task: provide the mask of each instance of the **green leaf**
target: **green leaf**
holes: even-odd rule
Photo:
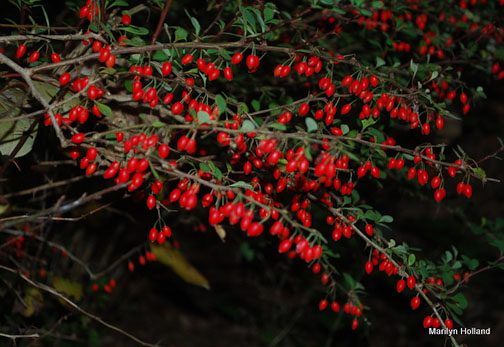
[[[381,223],[392,223],[394,221],[393,217],[388,215],[383,215],[385,216],[382,216],[378,222]]]
[[[273,128],[281,131],[285,131],[287,129],[286,125],[280,123],[274,122],[276,123],[270,123],[267,125],[269,128]]]
[[[360,9],[359,13],[360,12],[363,15],[367,17],[371,17],[372,16],[372,12],[366,9]]]
[[[155,51],[152,57],[153,60],[158,61],[164,62],[165,61],[169,59],[167,52],[170,52],[167,50],[158,50],[156,51]]]
[[[197,111],[197,115],[198,123],[201,124],[206,124],[210,123],[210,115],[205,111],[199,111],[198,113]]]
[[[433,71],[431,75],[431,76],[428,81],[433,80],[437,78],[439,74],[438,71]]]
[[[127,39],[125,40],[128,46],[139,47],[144,46],[146,45],[145,41],[138,36],[135,36],[130,39]]]
[[[201,27],[198,21],[195,17],[190,17],[191,22],[195,29],[195,33],[197,37],[198,36],[200,31]]]
[[[251,185],[242,181],[238,181],[230,185],[229,187],[234,187],[247,189],[252,190],[255,188]]]
[[[260,102],[257,100],[255,99],[251,101],[251,105],[254,110],[255,111],[259,111],[260,107]]]
[[[463,311],[463,309],[467,308],[467,300],[463,294],[461,293],[457,293],[456,295],[452,297],[458,307],[460,307]]]
[[[200,170],[204,171],[202,172],[210,173],[211,171],[211,170],[208,164],[200,162],[199,164]]]
[[[0,122],[0,154],[8,156],[12,153],[25,133],[31,126],[34,120],[35,119],[20,119],[20,120]],[[5,114],[5,117],[17,117],[20,113],[20,108],[14,105],[25,96],[23,94],[19,89],[11,88],[4,91],[0,97],[0,114]],[[27,154],[31,151],[37,134],[38,125],[35,126],[22,146],[15,155],[14,158],[18,158]]]
[[[251,248],[247,242],[243,242],[245,243],[242,243],[240,248],[240,252],[245,259],[250,262],[251,261],[254,259],[255,253],[253,249]]]
[[[350,290],[354,289],[356,284],[355,280],[353,278],[350,274],[346,273],[343,273],[344,279],[346,283],[347,283]]]
[[[186,30],[180,27],[178,27],[175,32],[175,41],[184,41],[187,39],[188,33]]]
[[[135,35],[143,36],[149,34],[149,30],[147,28],[135,26],[136,25],[127,25],[129,26],[119,27],[120,31],[121,30],[131,33]]]
[[[486,173],[482,168],[478,167],[474,168],[471,168],[474,173],[483,178],[486,178]]]
[[[227,104],[225,99],[222,95],[218,94],[215,96],[215,100],[217,104],[219,111],[219,115],[223,113],[226,109],[227,108]]]
[[[209,161],[208,165],[209,165],[212,175],[217,178],[218,181],[222,180],[223,176],[223,175],[220,169],[217,167],[215,165],[212,161]]]
[[[167,124],[163,122],[159,121],[156,121],[151,124],[151,125],[156,128],[158,128],[166,126]]]
[[[463,310],[455,304],[450,302],[447,302],[448,307],[455,313],[458,315],[461,315],[463,312]]]
[[[250,131],[255,129],[255,126],[252,121],[248,120],[244,120],[241,127],[241,130]]]
[[[410,69],[413,73],[413,75],[412,79],[413,81],[418,71],[419,65],[420,64],[414,63],[413,59],[411,59],[410,62]]]
[[[473,271],[474,270],[478,267],[479,263],[480,262],[476,259],[472,259],[464,255],[461,255],[462,261],[468,266],[469,270]]]
[[[498,248],[501,254],[504,254],[504,240],[502,239],[497,239],[495,240],[491,240],[490,239],[489,244]]]
[[[341,124],[340,128],[342,131],[343,135],[346,135],[349,131],[350,130],[348,125],[344,124]]]
[[[378,121],[373,117],[368,117],[370,118],[366,118],[361,121],[362,123],[362,130],[364,130],[370,126],[376,123]]]
[[[121,6],[129,6],[129,5],[126,1],[122,0],[116,0],[108,6],[106,7],[109,8]]]
[[[94,101],[100,112],[107,117],[109,117],[113,116],[113,113],[110,107],[106,105],[96,101]]]
[[[386,63],[382,58],[377,56],[376,59],[376,68],[378,68],[387,64]]]
[[[373,9],[374,8],[380,9],[383,8],[384,5],[382,1],[373,1],[371,5],[372,5]]]
[[[274,11],[275,5],[272,3],[269,2],[265,4],[264,11],[264,21],[267,23],[272,19],[274,18]]]
[[[416,259],[416,256],[414,254],[410,254],[408,258],[408,265],[411,266],[415,263]]]
[[[312,118],[311,117],[307,117],[306,119],[305,117],[306,128],[307,126],[307,132],[312,132],[318,130],[318,125],[316,121]]]

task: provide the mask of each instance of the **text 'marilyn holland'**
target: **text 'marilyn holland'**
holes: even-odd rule
[[[449,329],[433,328],[429,328],[429,335],[450,335],[448,336],[457,335],[490,335],[491,331],[491,328],[481,329],[483,328],[461,328]]]

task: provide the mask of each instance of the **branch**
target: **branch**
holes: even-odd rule
[[[172,2],[172,0],[167,0],[160,17],[155,31],[152,38],[151,43],[153,45],[155,44],[158,37],[162,29],[163,25],[164,22]]]
[[[80,34],[70,34],[54,35],[32,34],[15,35],[7,36],[0,36],[0,42],[20,41],[25,40],[42,40],[47,41],[56,40],[60,41],[79,40],[87,40],[91,38],[105,42],[105,41],[101,35],[94,33],[84,34],[78,33]]]
[[[53,214],[62,214],[72,210],[82,205],[83,204],[98,198],[108,193],[119,190],[128,186],[128,183],[123,183],[118,185],[114,185],[94,193],[90,195],[85,194],[76,200],[61,206],[59,206],[59,201],[55,206],[41,211],[41,212],[34,214],[30,216],[23,216],[23,218],[14,220],[0,225],[0,230],[6,229],[21,222],[36,219],[42,216]]]
[[[18,274],[22,279],[30,284],[35,287],[49,293],[54,296],[62,300],[75,309],[83,314],[107,327],[131,339],[139,344],[143,346],[150,346],[155,347],[160,345],[157,344],[151,344],[143,341],[131,334],[111,324],[104,321],[99,317],[94,315],[83,309],[65,296],[56,291],[57,290],[39,282],[30,279],[23,274],[19,272],[14,269],[1,265],[0,264],[0,269],[7,271],[11,273]]]
[[[13,335],[2,333],[0,333],[0,336],[5,337],[10,339],[15,340],[19,338],[38,338],[40,337],[37,333],[24,335]]]
[[[50,105],[49,104],[40,93],[35,86],[31,77],[30,70],[25,69],[23,68],[1,53],[0,54],[0,63],[3,63],[10,67],[15,71],[18,72],[28,85],[34,98],[38,100],[42,104],[49,115],[52,124],[62,147],[66,147],[68,142],[65,138],[55,118]]]
[[[390,262],[398,269],[400,274],[404,276],[409,276],[409,274],[394,260],[392,256],[387,253],[386,250],[381,247],[366,236],[360,229],[355,226],[355,223],[350,222],[339,210],[331,207],[327,206],[328,209],[337,216],[341,218],[347,225],[351,225],[356,234],[362,238],[368,245],[377,250],[382,254],[384,254],[388,260]],[[422,286],[418,282],[415,286],[415,290],[425,301],[431,308],[439,320],[441,324],[444,329],[448,329],[445,324],[444,321],[436,308],[436,306],[422,290]],[[459,347],[459,345],[453,336],[450,335],[450,339],[454,347]],[[313,199],[317,197],[312,196]]]

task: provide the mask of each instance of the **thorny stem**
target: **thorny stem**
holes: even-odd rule
[[[99,317],[90,313],[82,308],[62,294],[57,291],[56,289],[46,285],[37,281],[32,280],[23,274],[16,270],[6,266],[0,264],[0,269],[11,273],[16,274],[25,281],[31,285],[48,293],[62,300],[69,305],[81,313],[109,328],[129,338],[139,344],[143,346],[148,346],[153,347],[160,346],[157,344],[153,344],[143,341],[131,334],[111,324],[106,322]]]
[[[342,219],[347,225],[351,225],[352,228],[358,236],[364,240],[368,245],[377,250],[382,254],[384,254],[388,260],[390,262],[398,269],[401,276],[409,276],[405,269],[396,262],[391,255],[388,254],[385,249],[380,246],[366,236],[359,228],[354,225],[356,224],[351,222],[339,211],[341,210],[327,206],[327,209],[332,213]],[[441,325],[444,329],[448,329],[434,303],[430,299],[422,290],[422,285],[417,283],[415,286],[415,290],[425,301],[431,308],[436,316],[440,320]],[[458,343],[452,335],[450,335],[450,339],[454,347],[459,347]]]
[[[51,107],[49,104],[36,88],[31,77],[29,70],[23,68],[4,55],[5,54],[0,53],[0,63],[4,63],[15,71],[18,72],[28,85],[34,98],[42,104],[49,115],[52,124],[62,147],[66,147],[68,142],[65,138],[56,120]]]

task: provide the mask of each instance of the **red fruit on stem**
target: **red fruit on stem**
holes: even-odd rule
[[[396,289],[398,293],[399,291],[399,293],[403,291],[404,290],[406,286],[406,281],[405,283],[404,279],[400,279],[400,281],[399,279],[396,285]]]
[[[420,304],[420,299],[419,297],[416,297],[412,298],[412,299],[410,304],[412,309],[414,310],[418,308]]]
[[[127,14],[123,14],[121,20],[123,25],[130,25],[131,23],[131,17]]]

